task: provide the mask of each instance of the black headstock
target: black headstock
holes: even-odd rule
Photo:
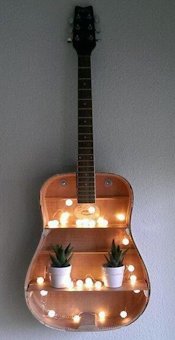
[[[90,55],[96,44],[95,30],[94,21],[94,17],[93,10],[92,6],[84,7],[76,6],[75,8],[73,24],[73,45],[78,55]]]

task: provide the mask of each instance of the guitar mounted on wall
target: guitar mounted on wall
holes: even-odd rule
[[[39,244],[29,267],[25,282],[25,296],[28,307],[32,313],[42,324],[59,330],[100,331],[119,328],[131,324],[143,313],[149,301],[150,287],[148,273],[131,234],[131,216],[133,205],[133,191],[127,180],[116,174],[95,172],[93,139],[92,99],[91,76],[91,54],[96,45],[96,41],[93,8],[76,6],[73,23],[73,45],[78,55],[78,160],[76,173],[57,174],[47,180],[41,188],[40,201],[43,219],[43,230]],[[53,246],[59,251],[64,249],[68,252],[70,242],[73,247],[73,256],[71,260],[71,280],[62,288],[55,288],[51,283],[51,276],[50,271]],[[122,265],[120,260],[118,267],[124,267],[124,277],[122,283],[117,286],[108,284],[104,272],[104,264],[105,255],[108,260],[109,267],[115,267],[116,260],[115,256],[120,253],[120,258],[125,255]]]

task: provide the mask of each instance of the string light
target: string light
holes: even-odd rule
[[[89,226],[90,228],[94,228],[96,224],[95,220],[91,220],[93,219],[89,220]]]
[[[99,217],[97,220],[97,223],[99,227],[104,227],[104,228],[108,226],[108,220],[104,219],[103,217]]]
[[[96,210],[94,206],[90,206],[88,209],[88,210],[90,214],[94,214]]]
[[[106,315],[104,311],[100,311],[102,312],[99,312],[98,317],[99,315],[99,320],[102,322],[104,322],[106,317]]]
[[[121,319],[122,318],[126,318],[127,316],[127,312],[124,310],[120,312]]]
[[[117,220],[121,221],[121,222],[125,221],[125,217],[126,218],[124,213],[120,213],[116,215]]]
[[[42,277],[37,277],[37,279],[36,280],[38,285],[42,285],[44,282],[44,278]]]
[[[102,282],[100,281],[96,281],[94,285],[97,290],[98,290],[102,288]]]
[[[124,238],[122,241],[122,244],[127,245],[129,244],[129,242],[128,238]]]
[[[131,275],[130,278],[131,284],[135,284],[135,283],[137,279],[136,275]]]
[[[42,295],[43,297],[48,295],[48,291],[44,290],[41,290],[40,293],[41,297]]]
[[[134,290],[134,293],[138,294],[139,292],[140,294],[140,290]]]
[[[57,220],[52,220],[48,221],[48,227],[51,228],[58,228],[59,224],[59,221]]]
[[[132,265],[128,265],[128,267],[127,267],[129,272],[133,272],[135,269],[136,268]]]
[[[74,286],[74,282],[70,280],[70,282],[68,284],[68,288],[72,289]]]
[[[48,316],[51,318],[55,317],[56,313],[54,310],[48,310]]]
[[[76,314],[78,315],[74,315],[72,318],[75,323],[79,323],[81,318],[80,315]]]
[[[76,287],[80,289],[82,289],[83,285],[83,281],[80,279],[79,278],[76,282]]]
[[[68,219],[70,215],[68,212],[63,212],[60,217],[60,222],[62,226],[66,225],[68,223]]]
[[[72,206],[73,205],[73,201],[71,199],[67,199],[65,203],[67,207],[68,206]]]
[[[93,282],[92,278],[88,277],[85,279],[85,284],[86,288],[90,289],[91,288],[93,287]]]
[[[76,226],[78,227],[80,227],[89,228],[87,227],[91,228],[95,227],[96,223],[96,221],[92,219],[80,219],[76,220]]]

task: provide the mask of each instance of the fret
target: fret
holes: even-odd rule
[[[90,66],[78,66],[78,69],[88,69],[86,68],[90,69]]]
[[[84,140],[79,141],[81,140],[78,141],[78,146],[82,146],[91,147],[93,148],[93,141],[89,140],[90,141]]]
[[[93,171],[94,173],[94,167],[93,166],[89,166],[85,167],[84,165],[80,165],[78,166],[79,172],[78,173],[84,172],[89,171],[87,172]]]
[[[82,166],[93,166],[94,164],[92,160],[84,160],[78,159],[78,165],[79,167],[81,163]],[[87,164],[88,163],[90,164]]]
[[[78,147],[79,151],[81,149],[87,150],[91,150],[91,151],[93,155],[93,148],[92,147],[88,147],[80,146]],[[82,150],[81,151],[82,153]]]

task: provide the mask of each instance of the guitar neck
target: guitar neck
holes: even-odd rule
[[[95,203],[95,178],[94,161],[93,138],[93,128],[92,105],[91,75],[91,60],[89,55],[79,55],[78,58],[78,155],[77,178],[77,195],[78,203]]]

